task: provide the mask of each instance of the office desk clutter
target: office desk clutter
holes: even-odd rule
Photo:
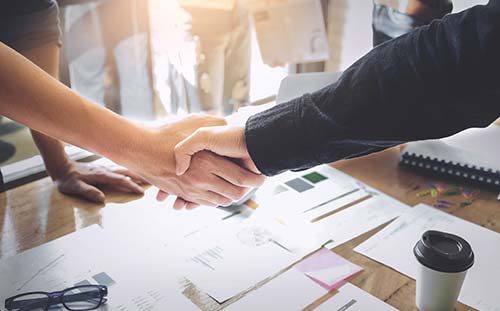
[[[392,268],[416,280],[421,266],[414,256],[413,250],[415,243],[421,239],[422,234],[428,230],[436,230],[456,235],[468,242],[474,251],[474,264],[467,274],[458,299],[459,301],[479,310],[496,311],[500,309],[500,298],[498,291],[497,281],[500,277],[500,248],[500,234],[477,225],[427,205],[419,204],[354,249],[357,252]],[[394,249],[400,250],[394,253]]]
[[[444,232],[433,230],[428,230],[422,234],[421,238],[416,244],[413,249],[415,257],[419,263],[417,277],[416,304],[419,310],[454,310],[460,291],[468,270],[474,265],[474,253],[469,243],[459,236]]]
[[[272,292],[279,290],[286,292],[287,288],[272,286],[273,278],[291,267],[299,272],[303,277],[296,277],[297,273],[290,272],[290,279],[301,279],[301,284],[311,287],[311,298],[298,305],[308,305],[330,289],[340,287],[363,269],[336,255],[322,245],[332,247],[342,244],[407,212],[408,206],[380,192],[329,166],[321,166],[302,172],[289,173],[270,179],[247,203],[235,208],[215,208],[201,207],[193,211],[178,212],[154,200],[154,189],[149,189],[141,199],[123,204],[111,203],[105,208],[120,209],[129,216],[137,211],[133,219],[116,217],[102,219],[104,230],[95,225],[0,261],[0,298],[4,300],[19,293],[30,291],[54,291],[78,285],[105,285],[109,287],[107,307],[113,310],[166,310],[162,306],[182,306],[177,310],[188,310],[194,306],[182,293],[181,282],[185,279],[217,301],[223,303],[245,293],[262,281],[270,286],[262,287],[263,295],[268,287]],[[254,295],[260,295],[258,289],[248,294],[244,301],[251,301]],[[141,205],[151,206],[147,213],[134,207]],[[316,252],[305,261],[293,268],[303,258]],[[276,301],[260,301],[270,305]]]
[[[428,140],[409,143],[402,155],[401,164],[402,166],[435,176],[441,176],[450,179],[465,181],[488,187],[496,190],[500,190],[500,163],[497,156],[500,152],[500,126],[493,124],[486,128],[471,128],[449,137],[438,140]]]
[[[326,248],[322,248],[312,255],[298,263],[295,267],[324,288],[328,290],[333,290],[341,287],[356,275],[364,269],[350,262]]]
[[[129,247],[126,241],[109,234],[97,225],[93,225],[84,229],[21,253],[13,257],[2,259],[0,263],[0,298],[2,303],[9,297],[29,292],[53,292],[77,286],[100,285],[106,286],[108,290],[106,303],[100,308],[108,310],[168,310],[171,306],[175,306],[182,310],[198,310],[195,306],[176,289],[175,276],[163,271],[163,276],[159,278],[158,271],[165,258],[161,253],[148,254],[144,248]],[[133,261],[125,260],[133,257]]]
[[[36,310],[46,310],[55,308],[58,305],[62,305],[66,310],[77,311],[94,310],[107,303],[106,297],[108,292],[107,286],[101,285],[78,285],[61,291],[49,292],[27,292],[5,299],[5,307],[10,311],[14,311],[21,310],[25,311]]]
[[[364,272],[365,266],[353,263],[330,250],[389,222],[394,221],[355,249],[359,253],[382,263],[413,278],[417,276],[417,265],[412,249],[424,230],[430,229],[456,233],[470,242],[476,255],[476,264],[469,270],[459,297],[460,301],[478,309],[496,311],[500,303],[493,284],[484,287],[498,277],[500,253],[487,245],[500,245],[500,235],[425,205],[412,208],[332,167],[324,165],[304,171],[286,173],[270,179],[242,206],[227,208],[200,207],[192,211],[175,211],[164,203],[155,201],[155,188],[148,189],[142,198],[126,203],[109,203],[105,209],[119,209],[122,213],[100,220],[104,229],[95,225],[0,261],[0,299],[4,300],[15,295],[32,291],[55,291],[80,285],[106,285],[109,289],[106,306],[110,310],[168,310],[174,306],[176,310],[195,310],[204,306],[191,301],[183,294],[188,286],[193,286],[216,302],[218,306],[232,310],[264,310],[272,306],[274,310],[301,310],[318,301],[323,301],[318,310],[365,310],[368,304],[377,310],[393,310],[390,306],[348,282]],[[291,299],[290,290],[301,292]]]
[[[443,182],[434,182],[430,181],[426,183],[424,190],[419,190],[421,186],[418,186],[416,197],[420,198],[428,196],[431,196],[435,201],[432,205],[437,208],[449,208],[455,205],[462,207],[466,207],[472,205],[475,200],[476,200],[480,193],[480,189],[471,187],[463,186],[459,186],[455,184],[451,184]],[[453,202],[455,198],[459,197],[459,202]]]

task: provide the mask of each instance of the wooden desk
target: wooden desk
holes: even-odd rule
[[[100,206],[62,195],[54,187],[50,179],[46,178],[0,194],[0,256],[10,256],[43,243],[93,224],[99,224],[104,227],[108,226],[112,218],[119,213],[132,213],[132,209]],[[398,167],[399,148],[395,148],[359,159],[340,162],[333,166],[372,186],[412,206],[420,202],[432,204],[434,199],[430,197],[417,198],[416,193],[432,179],[413,174]],[[401,310],[415,310],[414,303],[415,281],[385,266],[354,252],[352,249],[382,228],[382,226],[334,249],[336,252],[364,268],[363,272],[353,279],[352,283]],[[500,233],[500,202],[496,201],[496,193],[482,191],[478,198],[472,205],[465,207],[454,206],[446,211]],[[205,310],[217,310],[222,308],[210,298],[196,290],[193,286],[188,284],[184,293]],[[110,194],[107,202],[124,202],[135,199],[134,197],[114,194]],[[472,310],[461,304],[456,310]],[[462,199],[457,196],[448,198],[458,202]],[[148,207],[143,207],[145,213]]]

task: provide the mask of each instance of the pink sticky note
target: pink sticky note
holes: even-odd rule
[[[345,284],[353,276],[363,270],[362,268],[348,261],[330,250],[326,248],[322,248],[313,255],[299,263],[294,267],[322,286],[327,289],[330,290],[338,288]]]

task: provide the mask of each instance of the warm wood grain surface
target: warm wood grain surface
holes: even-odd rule
[[[114,215],[128,213],[133,217],[137,217],[137,211],[133,212],[125,206],[119,209],[115,206],[111,208],[84,202],[58,193],[50,179],[46,178],[0,194],[0,257],[10,256],[93,224],[99,224],[104,227]],[[436,200],[430,197],[417,198],[415,194],[433,179],[413,174],[398,167],[399,149],[394,148],[384,152],[353,160],[339,162],[334,166],[360,180],[410,205],[414,205],[421,202],[432,204]],[[415,310],[414,305],[415,282],[407,277],[385,266],[354,252],[353,248],[382,228],[378,228],[334,249],[336,252],[364,268],[363,272],[351,282],[401,310]],[[446,211],[500,233],[500,202],[496,201],[496,193],[482,190],[478,199],[471,205],[463,208],[456,205]],[[209,297],[199,292],[193,285],[186,282],[184,293],[205,310],[218,310],[222,307]],[[126,202],[136,198],[112,193],[108,195],[108,202]],[[458,203],[462,199],[458,196],[446,198]],[[473,310],[463,305],[459,305],[457,310]],[[307,309],[314,309],[315,303]]]

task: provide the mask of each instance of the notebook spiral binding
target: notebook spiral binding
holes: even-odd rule
[[[500,190],[500,171],[496,170],[486,169],[482,167],[467,165],[451,161],[442,160],[412,153],[403,153],[400,163],[401,166],[421,172],[462,181],[467,181],[493,189]]]

